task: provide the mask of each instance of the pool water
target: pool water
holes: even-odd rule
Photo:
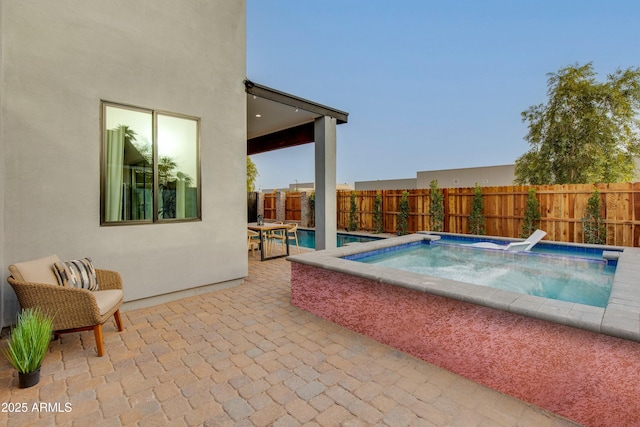
[[[616,267],[608,264],[606,260],[585,257],[550,255],[531,252],[513,252],[466,247],[459,245],[418,243],[353,258],[358,261],[448,279],[548,298],[600,307],[606,307],[609,297]]]
[[[375,240],[379,240],[381,238],[373,237],[361,236],[349,234],[341,233],[337,233],[337,246],[341,247],[348,243],[359,242],[366,242]],[[299,246],[307,248],[315,248],[315,230],[307,230],[298,228],[298,238]]]
[[[541,241],[531,249],[531,252],[541,254],[565,256],[576,256],[601,260],[603,255],[603,250],[595,247],[591,247],[568,245],[562,245],[547,241]],[[439,240],[432,243],[437,244],[469,244],[479,242],[491,242],[500,245],[507,245],[508,242],[489,238],[481,237],[457,236],[443,235]],[[615,260],[609,260],[609,263],[615,265]]]

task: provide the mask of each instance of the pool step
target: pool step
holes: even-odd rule
[[[607,260],[607,263],[615,265],[616,264],[620,256],[621,252],[619,251],[609,251],[605,250],[602,255],[603,259]]]

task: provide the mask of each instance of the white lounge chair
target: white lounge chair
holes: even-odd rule
[[[489,242],[480,242],[467,245],[469,246],[481,248],[495,249],[518,252],[519,251],[529,251],[547,234],[545,231],[538,229],[528,237],[525,241],[513,242],[507,245],[501,245]]]

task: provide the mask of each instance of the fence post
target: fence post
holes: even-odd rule
[[[444,187],[443,192],[444,216],[443,232],[449,232],[450,228],[449,224],[450,220],[449,216],[450,214],[449,199],[449,189]]]
[[[309,227],[309,209],[308,202],[310,193],[304,190],[301,194],[300,203],[301,210],[301,214],[300,227]]]
[[[276,221],[284,223],[286,218],[286,192],[278,191],[276,194]]]
[[[260,215],[263,219],[264,217],[264,207],[265,197],[263,192],[259,192],[258,194],[257,209],[257,215]]]

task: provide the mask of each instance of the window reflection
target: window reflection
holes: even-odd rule
[[[197,121],[187,119],[165,115],[158,115],[158,166],[159,218],[188,218],[197,216]]]
[[[102,223],[109,223],[131,221],[149,221],[171,219],[199,219],[199,157],[198,153],[199,123],[198,119],[103,103],[104,122],[103,137],[103,163]],[[157,127],[157,138],[154,138],[154,120]],[[157,185],[154,192],[154,172],[157,177]]]

